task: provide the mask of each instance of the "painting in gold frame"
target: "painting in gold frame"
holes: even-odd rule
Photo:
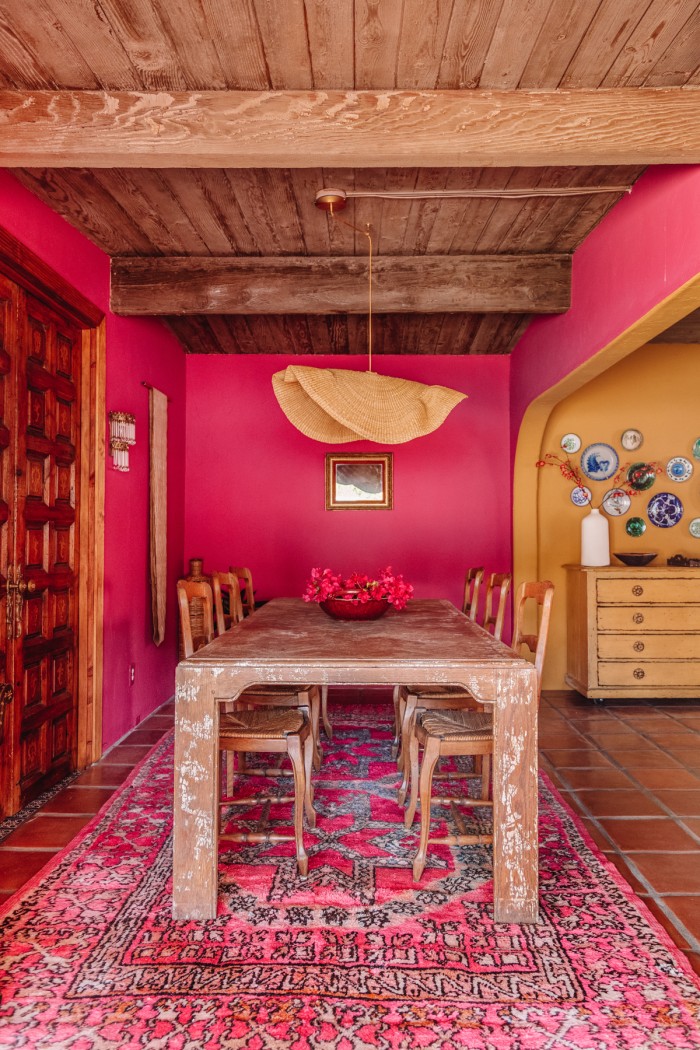
[[[326,510],[389,510],[393,508],[393,453],[328,453],[325,460]]]

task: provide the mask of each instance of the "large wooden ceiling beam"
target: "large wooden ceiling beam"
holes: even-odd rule
[[[111,308],[115,314],[136,315],[230,314],[311,314],[368,313],[368,266],[365,258],[335,257],[311,257],[239,258],[201,257],[127,258],[112,259]],[[376,313],[501,312],[561,313],[570,306],[571,256],[565,255],[481,256],[376,257],[373,267],[372,306]]]
[[[202,91],[198,92],[0,91],[0,165],[22,167],[285,167],[424,167],[610,165],[700,162],[700,91],[694,88],[616,89],[553,91]]]

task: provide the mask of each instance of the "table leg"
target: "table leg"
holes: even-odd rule
[[[494,841],[493,848],[494,888],[494,918],[499,923],[534,923],[538,921],[538,852],[537,679],[534,667],[498,672],[496,704],[494,709],[493,806]]]
[[[173,918],[178,919],[211,919],[217,915],[217,863],[219,816],[218,808],[219,784],[218,711],[206,668],[191,669],[179,665],[176,680],[174,821],[173,894]]]

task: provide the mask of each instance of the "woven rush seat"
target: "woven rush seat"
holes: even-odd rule
[[[489,740],[493,732],[493,720],[490,713],[484,712],[455,710],[448,712],[424,712],[418,721],[424,730],[432,736],[445,740],[462,741],[470,741]]]
[[[220,717],[219,732],[220,737],[238,736],[243,730],[250,738],[266,739],[286,736],[291,733],[299,733],[307,721],[303,712],[297,709],[273,708],[222,714]]]

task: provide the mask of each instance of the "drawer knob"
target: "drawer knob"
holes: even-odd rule
[[[642,624],[644,621],[644,615],[640,613],[637,613],[633,615],[633,619],[634,623],[638,624]]]
[[[633,646],[634,651],[639,652],[643,652],[645,648],[644,643],[640,641],[636,641]]]
[[[633,595],[638,596],[636,597],[643,595],[644,591],[642,585],[636,585],[632,587],[632,591]]]
[[[641,668],[635,668],[633,672],[634,679],[643,679],[645,676],[645,671]]]

